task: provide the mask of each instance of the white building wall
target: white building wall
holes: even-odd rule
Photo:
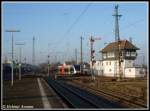
[[[96,63],[94,65],[94,74],[97,75],[101,75],[109,77],[112,77],[119,76],[119,65],[118,60],[107,60],[103,61],[96,61]],[[131,78],[140,77],[144,77],[145,75],[145,73],[143,72],[144,74],[141,74],[141,73],[143,69],[139,68],[133,66],[134,62],[134,60],[123,60],[122,64],[121,65],[123,76],[124,77]],[[114,64],[118,63],[117,64],[117,65]],[[114,74],[118,73],[117,74],[117,75]]]
[[[125,71],[125,77],[130,78],[143,77],[145,76],[145,72],[144,74],[145,70],[143,72],[143,68],[141,67],[133,67],[131,68],[126,68]]]
[[[94,65],[94,69],[101,70],[103,69],[102,62],[103,61],[96,61],[96,63]]]
[[[99,73],[96,75],[101,75],[103,72],[103,76],[107,76],[114,77],[115,75],[113,74],[119,73],[119,66],[118,61],[114,60],[107,60],[103,61],[96,61],[96,63],[94,65],[95,73]],[[121,64],[121,67],[123,67],[123,64]],[[114,64],[118,63],[117,64],[117,65]]]
[[[104,76],[108,76],[112,77],[119,76],[119,65],[118,60],[106,60],[102,62],[104,63],[103,64]],[[125,74],[125,68],[128,67],[133,67],[134,60],[123,60],[123,62],[121,64],[121,68],[123,75],[123,77],[127,76]],[[111,61],[111,66],[110,64]],[[116,74],[118,75],[115,75]]]
[[[141,77],[140,71],[141,69],[140,68],[136,68],[135,73],[135,77]]]
[[[115,68],[115,62],[117,61],[113,60],[115,61],[111,60],[106,60],[108,61],[103,61],[103,66],[104,72],[104,76],[108,76],[113,77],[114,75],[115,70],[119,70]]]
[[[131,78],[135,78],[135,68],[125,68],[125,77],[126,77],[129,78],[127,77]]]
[[[95,62],[93,69],[94,67],[94,74],[97,75],[103,75],[103,67],[102,63],[104,62],[100,61],[96,61],[96,64]]]
[[[133,67],[134,61],[135,60],[125,60],[124,58],[122,66],[123,73],[123,77],[126,77],[125,72],[125,68],[132,67]]]
[[[135,72],[135,76],[138,77],[144,77],[145,75],[145,69],[141,67],[140,68],[136,68]]]

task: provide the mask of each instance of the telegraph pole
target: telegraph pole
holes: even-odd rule
[[[33,35],[33,46],[32,59],[32,64],[34,69],[33,70],[33,74],[35,74],[35,37]]]
[[[131,44],[132,42],[132,37],[129,37],[129,40]]]
[[[81,61],[81,75],[83,72],[83,66],[82,68],[83,63],[82,50],[82,41],[83,37],[82,36],[80,37],[81,41],[81,53],[80,51],[81,58],[80,63]]]
[[[119,17],[123,16],[121,15],[119,15],[118,12],[118,7],[120,6],[116,5],[115,8],[115,14],[113,15],[115,18],[115,41],[119,41],[120,40],[119,29]]]
[[[6,32],[10,32],[12,36],[12,63],[11,67],[12,65],[11,76],[11,86],[13,86],[13,74],[14,76],[13,71],[14,60],[14,56],[13,49],[14,51],[13,43],[14,45],[13,41],[14,43],[13,38],[13,32],[20,32],[20,30],[6,30]]]
[[[21,66],[22,62],[21,57],[22,59],[21,54],[22,52],[21,45],[25,45],[25,43],[16,43],[16,45],[20,45],[19,52],[19,80],[21,80]]]
[[[54,63],[57,63],[58,62],[58,58],[56,54],[54,57],[55,59]]]
[[[75,61],[77,65],[77,48],[75,48]]]
[[[32,64],[35,65],[35,37],[33,37],[33,46],[32,59]]]
[[[48,77],[49,75],[49,64],[50,66],[49,61],[49,54],[48,57]]]
[[[26,56],[24,59],[26,65]]]
[[[122,79],[121,65],[121,57],[120,59],[121,53],[120,47],[121,43],[120,45],[121,42],[120,40],[119,29],[119,18],[123,15],[119,15],[118,12],[118,7],[120,6],[116,5],[115,8],[115,14],[113,15],[115,18],[115,40],[117,48],[118,55],[119,69],[119,76],[118,80]],[[116,47],[114,49],[115,53],[115,57],[117,61],[117,58],[117,56],[116,58],[117,54],[116,51]],[[116,66],[117,64],[117,63],[116,61]],[[117,72],[116,71],[116,73],[117,73]]]
[[[143,66],[144,68],[145,60],[145,56],[143,54]]]

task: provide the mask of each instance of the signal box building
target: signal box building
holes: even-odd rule
[[[139,67],[135,67],[134,64],[134,60],[136,59],[137,55],[137,50],[140,50],[137,47],[127,40],[120,40],[120,63],[121,61],[120,69],[120,73],[119,70],[119,64],[118,55],[119,57],[118,51],[118,42],[113,42],[104,47],[100,52],[102,53],[102,60],[100,61],[96,61],[94,68],[98,75],[100,75],[112,77],[119,77],[119,74],[122,74],[122,77],[143,77],[144,75],[144,74],[140,72],[142,71],[140,70],[144,70]]]

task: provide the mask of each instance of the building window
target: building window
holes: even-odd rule
[[[103,62],[102,65],[103,67]]]
[[[109,58],[114,57],[114,53],[112,52],[108,52],[107,55],[108,53],[108,57],[111,57]]]
[[[126,53],[126,56],[130,56],[130,52],[128,50]]]
[[[99,63],[96,64],[99,66]]]
[[[111,72],[111,69],[109,69],[109,72]]]
[[[131,52],[131,56],[136,56],[136,52]]]
[[[109,62],[109,65],[111,65],[111,62]]]
[[[117,62],[115,60],[114,65],[117,65]]]
[[[108,62],[106,62],[106,65],[108,65]]]
[[[106,58],[106,53],[103,53],[103,58]]]
[[[131,72],[131,69],[129,69],[129,72]]]

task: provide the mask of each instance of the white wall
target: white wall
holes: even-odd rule
[[[144,77],[145,75],[145,69],[141,67],[142,68],[136,68],[135,72],[135,76],[138,77]]]
[[[132,78],[135,78],[135,77],[144,77],[145,76],[145,73],[144,72],[145,72],[145,70],[143,71],[143,68],[142,67],[138,67],[138,68],[134,67],[133,68],[125,68],[125,77],[129,77],[129,78],[132,77]],[[130,71],[129,70],[130,70]],[[142,71],[143,71],[143,72]]]
[[[135,60],[124,60],[122,65],[123,69],[123,77],[125,77],[125,68],[132,67],[133,67],[134,61]]]
[[[102,63],[104,62],[101,61],[96,61],[96,63],[94,65],[94,69],[101,70],[103,69]]]
[[[134,78],[135,76],[135,68],[125,68],[125,77],[129,77]]]
[[[99,73],[97,74],[100,75],[103,73],[104,76],[108,76],[112,77],[116,75],[113,74],[119,73],[119,66],[118,61],[114,60],[107,60],[103,61],[96,61],[96,63],[94,65],[95,73]],[[124,64],[121,64],[121,68],[123,65]],[[115,65],[116,63],[117,61],[117,65]]]
[[[106,60],[108,61],[103,61],[103,66],[104,72],[104,76],[109,76],[113,77],[114,75],[114,71],[119,69],[115,68],[115,62],[117,61],[113,60]]]
[[[119,65],[118,60],[106,60],[102,61],[96,61],[96,64],[95,62],[93,69],[94,67],[94,73],[97,75],[101,75],[110,77],[114,77],[116,73],[118,74],[119,72]],[[121,66],[123,73],[123,77],[127,77],[131,78],[129,77],[133,78],[138,77],[143,77],[144,75],[145,74],[141,74],[141,70],[142,70],[141,68],[133,67],[134,60],[124,60],[121,65]],[[115,65],[116,63],[117,61],[117,65]],[[118,76],[120,75],[116,75]],[[129,71],[130,70],[132,71]]]
[[[97,75],[103,75],[103,68],[102,63],[104,62],[100,61],[96,61],[96,62],[93,67],[94,69],[94,74]]]

